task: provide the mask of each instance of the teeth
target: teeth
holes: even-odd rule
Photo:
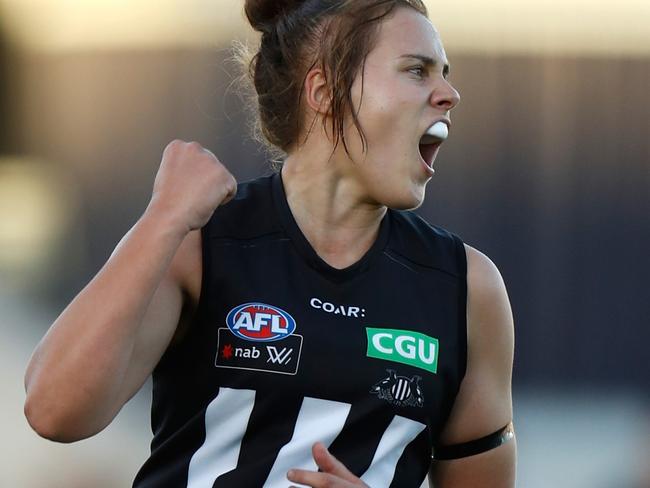
[[[448,127],[444,122],[440,121],[430,127],[422,138],[421,141],[422,144],[429,144],[437,142],[446,140],[448,136]]]

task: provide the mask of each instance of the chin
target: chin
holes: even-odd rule
[[[406,190],[403,194],[398,195],[394,195],[383,203],[389,208],[397,210],[413,210],[419,208],[424,201],[425,193],[424,186],[420,186],[411,188],[411,191]]]

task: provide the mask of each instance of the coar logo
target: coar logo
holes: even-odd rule
[[[291,335],[295,331],[296,325],[295,321],[291,315],[279,308],[271,305],[260,303],[246,303],[233,308],[228,314],[226,318],[227,325],[232,333],[241,338],[250,341],[267,342],[280,340]]]
[[[388,329],[366,328],[368,344],[366,356],[406,364],[435,373],[437,372],[439,345],[438,339],[413,331]]]

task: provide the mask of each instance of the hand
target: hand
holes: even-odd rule
[[[186,142],[179,140],[174,140],[167,145],[163,153],[162,160],[155,179],[151,201],[146,211],[173,222],[183,233],[198,229],[205,225],[217,207],[229,201],[236,193],[237,181],[212,152],[204,148],[197,142]]]
[[[312,448],[313,457],[316,463],[323,472],[316,472],[298,469],[293,469],[289,470],[287,477],[290,481],[309,486],[313,488],[348,488],[369,487],[347,469],[344,465],[328,452],[325,446],[318,441]]]

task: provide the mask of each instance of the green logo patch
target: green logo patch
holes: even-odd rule
[[[437,372],[439,349],[439,343],[438,339],[413,331],[394,329],[366,328],[368,345],[367,346],[367,356],[379,359],[397,362],[409,365],[435,373]]]

